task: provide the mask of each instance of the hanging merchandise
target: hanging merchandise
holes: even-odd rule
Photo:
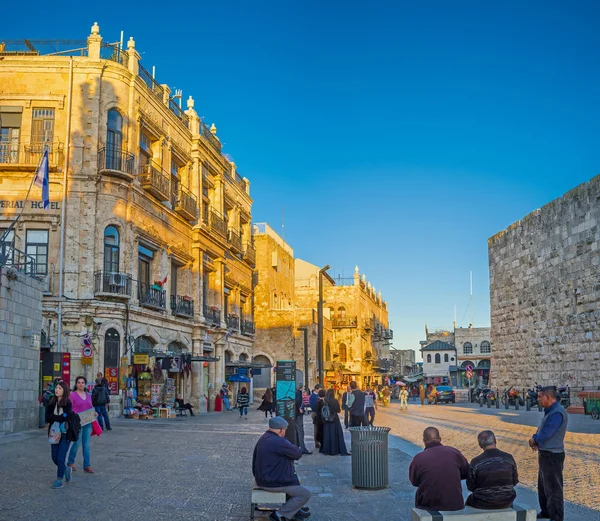
[[[164,398],[163,403],[169,406],[174,407],[175,399],[175,380],[171,378],[167,378],[164,388]]]

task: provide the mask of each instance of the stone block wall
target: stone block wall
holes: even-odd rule
[[[40,335],[42,328],[42,285],[39,281],[16,271],[14,268],[2,267],[0,271],[0,433],[8,434],[38,427],[39,409],[38,403],[40,359]]]
[[[600,175],[579,186],[489,239],[492,356],[491,371],[492,386],[518,385],[522,387],[531,385],[536,381],[541,384],[568,384],[575,387],[600,385],[600,251]]]

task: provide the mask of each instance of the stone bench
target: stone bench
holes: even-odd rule
[[[456,511],[431,511],[413,508],[412,513],[412,521],[506,521],[536,521],[536,509],[527,509],[515,505],[511,508],[498,510],[485,510],[477,509],[467,506],[464,509]]]
[[[266,510],[270,511],[274,510],[273,506],[280,506],[287,502],[287,498],[285,492],[271,492],[258,488],[252,488],[251,519],[255,519],[255,511],[258,510],[262,511]],[[264,508],[267,504],[270,507]]]

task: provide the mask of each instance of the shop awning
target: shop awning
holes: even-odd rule
[[[422,374],[420,375],[410,377],[406,377],[405,380],[408,383],[414,383],[423,379],[423,375]]]
[[[231,375],[226,377],[226,381],[227,380],[231,382],[243,382],[248,383],[252,381],[249,377],[242,375],[236,373],[236,374]]]

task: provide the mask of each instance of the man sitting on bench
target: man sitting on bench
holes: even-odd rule
[[[268,431],[264,433],[258,441],[254,449],[252,464],[253,473],[257,486],[267,491],[274,492],[285,492],[288,498],[287,502],[277,511],[273,511],[268,518],[272,521],[286,521],[290,520],[299,521],[309,518],[308,508],[302,508],[310,500],[311,492],[301,485],[295,471],[294,461],[299,459],[303,456],[301,450],[286,439],[284,435],[289,424],[284,418],[277,416],[270,418]]]
[[[175,401],[176,401],[179,409],[183,410],[187,410],[190,412],[191,416],[194,416],[193,410],[193,406],[189,403],[184,403],[182,396],[178,394]]]

